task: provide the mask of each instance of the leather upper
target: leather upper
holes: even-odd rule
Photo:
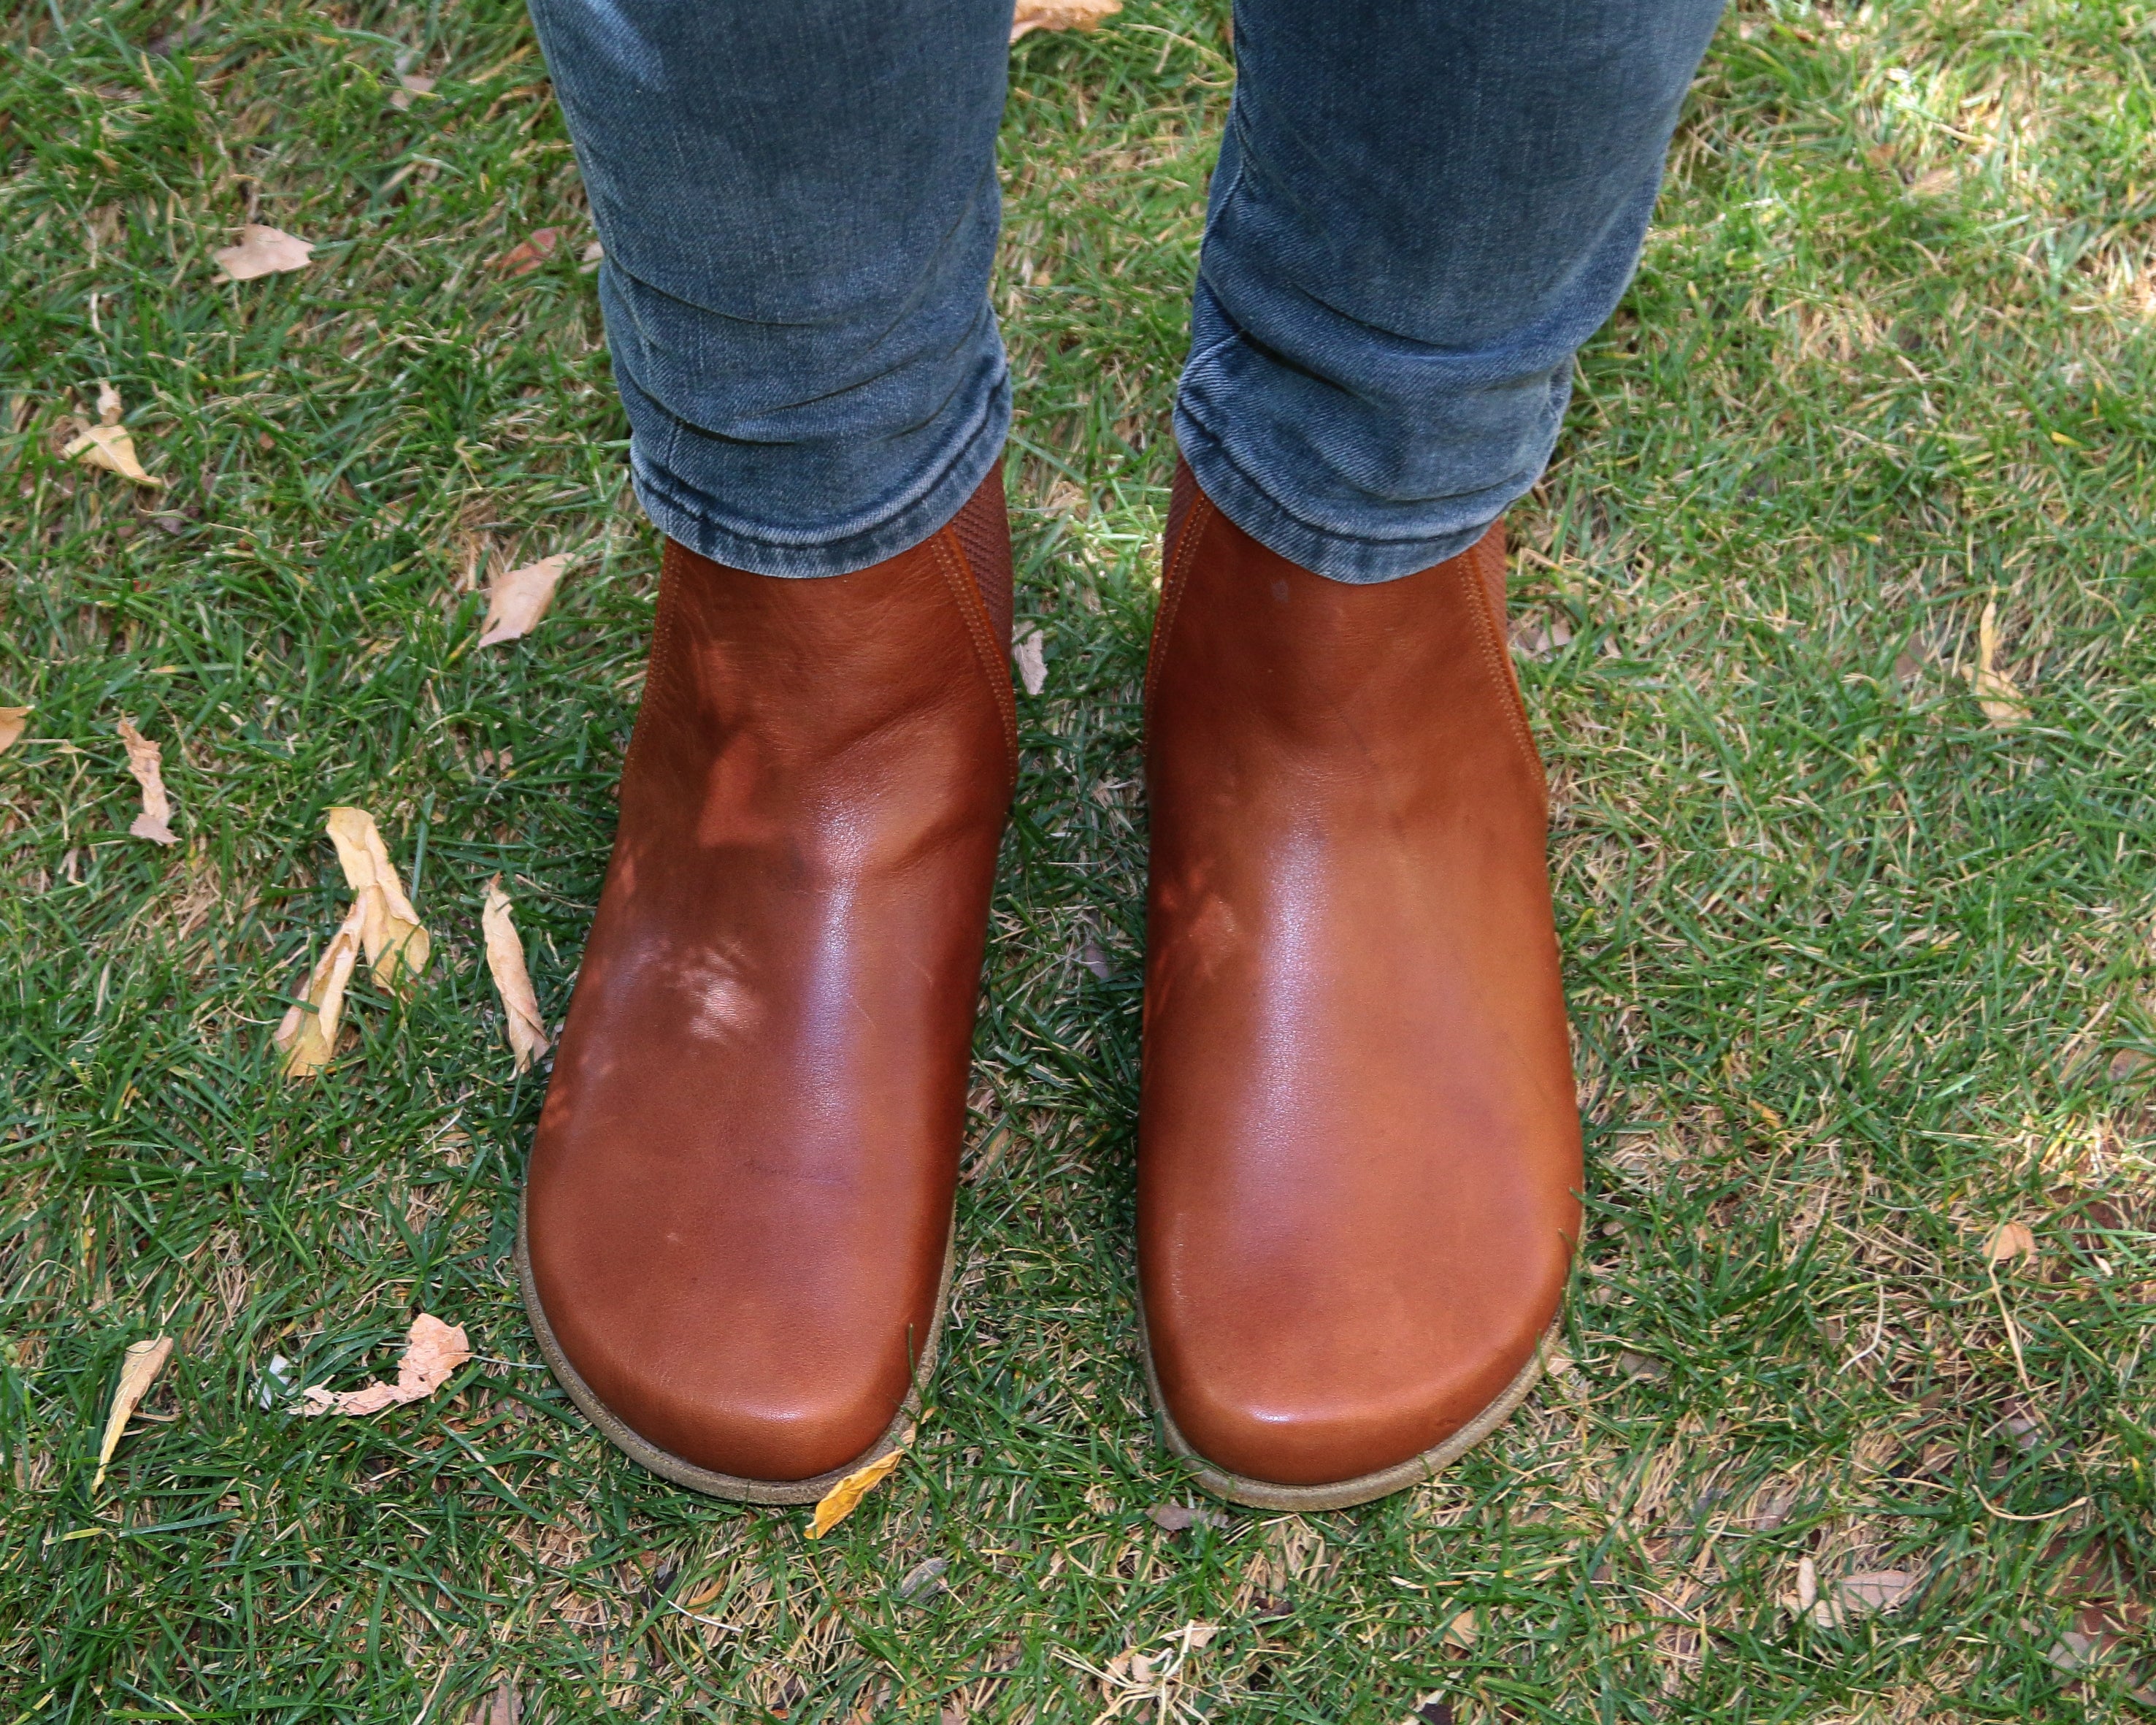
[[[998,471],[954,523],[909,552],[857,573],[822,579],[778,579],[721,567],[669,542],[643,707],[622,779],[619,829],[531,1158],[526,1208],[532,1282],[559,1347],[591,1391],[640,1437],[696,1466],[754,1480],[802,1480],[850,1462],[880,1438],[904,1399],[932,1324],[951,1225],[973,1028],[998,844],[1015,775],[1015,717],[1005,655],[1010,570]]]
[[[1556,1312],[1579,1225],[1580,1139],[1544,853],[1546,793],[1505,644],[1502,529],[1450,561],[1391,583],[1355,586],[1323,579],[1269,551],[1219,514],[1182,471],[1148,677],[1147,777],[1152,846],[1139,1156],[1139,1265],[1149,1343],[1168,1411],[1193,1448],[1219,1466],[1260,1481],[1316,1486],[1409,1462],[1465,1426],[1515,1379]]]

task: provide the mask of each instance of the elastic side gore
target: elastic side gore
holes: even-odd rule
[[[1009,649],[1013,626],[1014,580],[1009,533],[1001,463],[993,466],[950,525],[983,600],[998,641],[1005,651]]]

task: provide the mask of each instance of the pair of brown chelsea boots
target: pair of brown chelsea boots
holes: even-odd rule
[[[1212,1492],[1255,1506],[1322,1510],[1360,1502],[1425,1479],[1499,1424],[1535,1380],[1578,1229],[1579,1135],[1544,856],[1546,790],[1507,650],[1502,528],[1452,559],[1394,582],[1348,586],[1293,565],[1237,529],[1178,469],[1146,687],[1151,857],[1138,1156],[1138,1255],[1147,1368],[1168,1442]],[[643,705],[621,781],[619,830],[531,1158],[518,1257],[526,1301],[547,1360],[578,1406],[620,1448],[671,1481],[741,1501],[807,1503],[901,1440],[935,1362],[954,1255],[953,1207],[993,874],[1017,765],[1009,538],[998,470],[948,526],[913,549],[852,574],[787,580],[727,569],[669,543]]]

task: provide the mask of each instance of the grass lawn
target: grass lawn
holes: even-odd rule
[[[1301,1517],[1239,1511],[1170,1533],[1146,1511],[1198,1499],[1158,1441],[1137,1365],[1130,1235],[1143,867],[1137,698],[1203,193],[1232,77],[1219,0],[1136,0],[1095,37],[1031,37],[1014,52],[1000,304],[1021,383],[1012,474],[1024,629],[1045,633],[1046,689],[1020,702],[1026,766],[996,907],[947,1353],[916,1454],[836,1532],[684,1494],[634,1469],[578,1420],[536,1360],[506,1256],[544,1072],[514,1074],[479,943],[485,883],[505,878],[549,1020],[559,1023],[601,875],[654,593],[655,541],[628,496],[575,169],[525,18],[515,3],[18,0],[0,31],[0,703],[34,707],[0,771],[0,1725],[46,1720],[1021,1722],[1156,1721],[2062,1721],[2136,1716],[2156,1562],[2147,1329],[2155,1309],[2156,552],[2151,552],[2156,13],[2138,0],[1744,0],[1709,56],[1637,284],[1589,353],[1560,458],[1513,518],[1523,676],[1558,791],[1553,851],[1589,1141],[1590,1230],[1555,1376],[1502,1433],[1434,1485],[1358,1511]],[[321,825],[336,803],[372,809],[436,939],[435,967],[408,1001],[357,982],[352,1046],[313,1084],[285,1083],[269,1038],[346,899]],[[297,1418],[295,1390],[384,1375],[418,1310],[467,1326],[480,1356],[433,1400],[361,1419]],[[522,642],[477,647],[488,573],[559,552],[574,559],[552,614]],[[95,1492],[98,1436],[127,1343],[165,1333],[178,1350]],[[110,379],[155,492],[59,454]],[[135,839],[121,718],[162,743],[180,844]],[[234,285],[208,259],[251,218],[315,242],[310,269]],[[1988,605],[2013,688],[1993,724],[1970,687]],[[526,274],[497,260],[546,227],[560,243]],[[1984,1241],[2014,1220],[2036,1250],[1991,1264]]]

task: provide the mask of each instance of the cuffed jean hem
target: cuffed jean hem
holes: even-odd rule
[[[1304,569],[1347,584],[1376,584],[1403,578],[1455,557],[1474,545],[1510,504],[1532,487],[1541,471],[1538,467],[1473,498],[1449,498],[1447,512],[1456,518],[1464,507],[1471,510],[1478,524],[1430,537],[1396,539],[1360,538],[1314,526],[1291,512],[1243,468],[1180,399],[1175,409],[1174,426],[1180,452],[1208,499],[1234,524],[1269,549]]]
[[[633,437],[630,459],[632,483],[646,515],[664,534],[702,556],[726,566],[781,578],[819,578],[855,572],[897,555],[928,539],[956,516],[1000,458],[1012,416],[1010,391],[1007,377],[989,393],[973,426],[958,436],[954,452],[916,484],[874,525],[831,539],[789,538],[783,541],[744,533],[738,523],[728,524],[719,500],[670,467],[649,459],[643,437]]]

